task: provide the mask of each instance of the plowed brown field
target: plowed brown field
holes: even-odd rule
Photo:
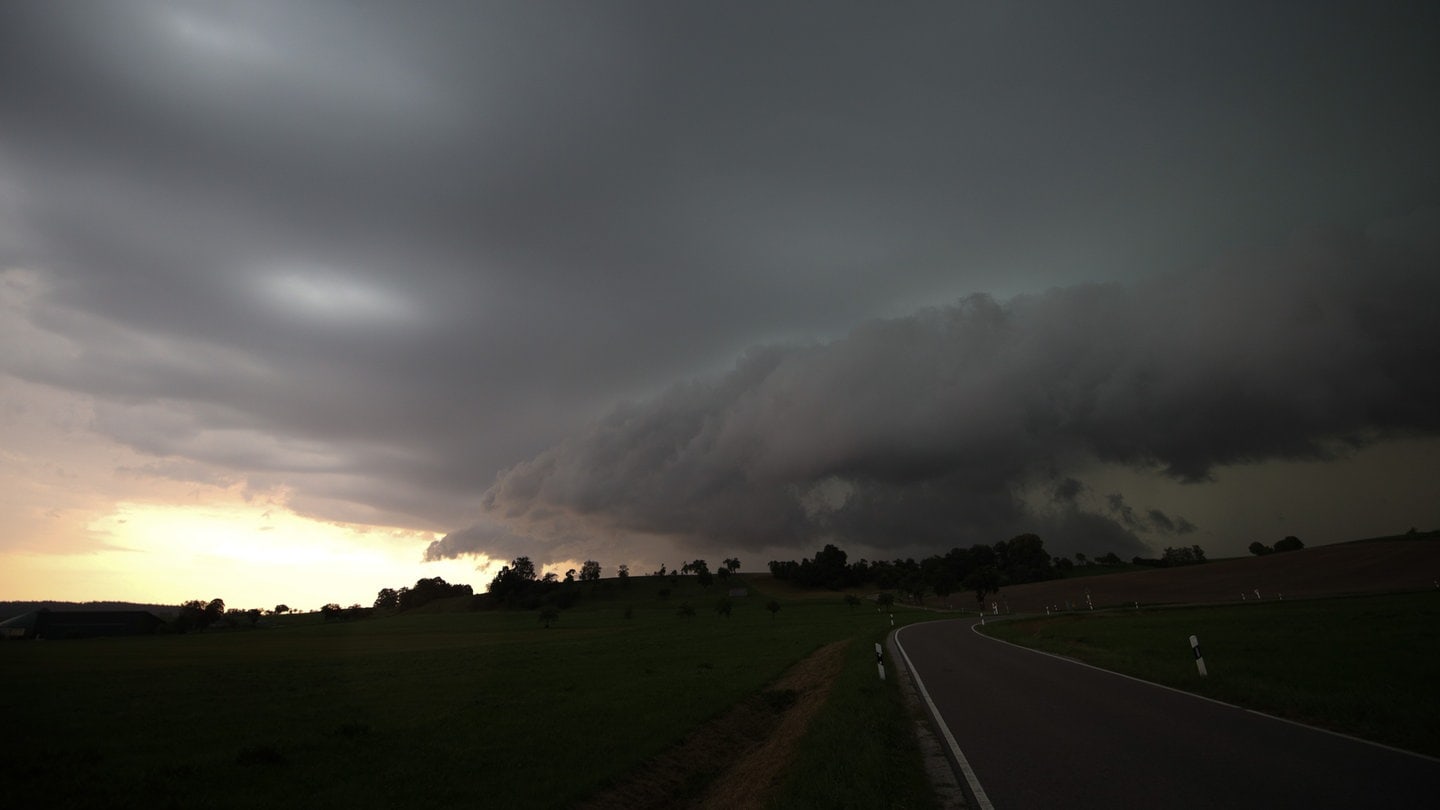
[[[1015,613],[1043,613],[1047,606],[1085,608],[1087,588],[1095,608],[1152,604],[1240,602],[1242,598],[1271,600],[1432,589],[1440,579],[1440,539],[1363,541],[1310,548],[1267,556],[1222,560],[1199,565],[1057,580],[1006,587],[997,599]],[[976,603],[965,594],[954,594],[945,601],[959,609],[972,608]]]

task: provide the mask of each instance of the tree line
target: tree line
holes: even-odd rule
[[[533,609],[545,606],[568,608],[585,593],[592,593],[614,585],[622,589],[628,588],[631,574],[628,564],[619,565],[613,582],[601,580],[602,568],[598,561],[586,560],[579,569],[566,570],[563,579],[552,571],[539,576],[533,561],[527,556],[520,556],[501,568],[489,584],[486,595],[495,606]],[[740,566],[739,558],[727,558],[713,571],[705,559],[688,560],[672,570],[663,564],[649,576],[676,580],[682,576],[694,576],[698,584],[707,588],[717,581],[723,583],[736,573]]]
[[[1166,547],[1159,558],[1147,558],[1136,556],[1131,561],[1133,565],[1163,568],[1199,564],[1207,562],[1204,550],[1198,544],[1187,547]]]
[[[227,609],[223,599],[215,598],[210,600],[191,600],[181,604],[175,618],[162,630],[183,633],[218,628],[252,627],[257,625],[263,613],[260,609]]]
[[[450,584],[440,577],[418,579],[413,587],[383,588],[379,591],[373,605],[373,609],[382,610],[407,610],[420,607],[437,599],[473,595],[473,588],[467,584]]]
[[[1273,546],[1268,546],[1258,541],[1252,542],[1247,549],[1255,556],[1263,556],[1274,553],[1281,553],[1299,550],[1304,548],[1304,543],[1298,538],[1292,535],[1275,542]],[[1415,529],[1411,529],[1412,534]]]
[[[769,569],[776,579],[811,588],[839,589],[868,586],[903,593],[919,604],[928,593],[943,598],[959,591],[972,591],[980,602],[1003,587],[1063,577],[1076,566],[1070,559],[1049,555],[1040,536],[1026,533],[992,545],[976,544],[968,548],[956,548],[918,561],[912,558],[890,560],[849,562],[847,553],[833,544],[827,544],[810,559],[769,562]],[[1130,564],[1158,567],[1198,564],[1206,562],[1204,549],[1196,546],[1169,548],[1158,558],[1133,557]],[[1113,551],[1093,560],[1100,565],[1125,565],[1124,561]],[[1083,553],[1074,556],[1082,564],[1090,564]]]
[[[1055,565],[1038,535],[1026,533],[992,545],[976,544],[967,549],[957,547],[942,555],[935,555],[916,562],[913,558],[849,563],[847,553],[833,544],[826,544],[813,558],[796,561],[770,561],[769,568],[774,578],[807,587],[837,590],[849,587],[873,586],[883,589],[901,591],[919,603],[928,592],[943,598],[961,590],[973,591],[980,602],[1004,586],[1046,580],[1057,576]]]
[[[539,575],[533,561],[527,556],[520,556],[501,568],[489,584],[487,592],[492,602],[500,606],[533,609],[545,604],[568,609],[581,595],[577,583],[598,583],[603,569],[598,561],[586,560],[579,570],[568,568],[562,580],[554,571]],[[622,587],[628,583],[629,567],[621,564],[618,574]]]

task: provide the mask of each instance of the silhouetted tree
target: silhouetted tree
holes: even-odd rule
[[[773,560],[768,563],[769,569],[773,578],[784,581],[796,581],[800,566],[796,561],[783,561]]]
[[[995,547],[996,554],[1000,559],[1000,572],[1007,581],[1014,584],[1043,581],[1052,577],[1051,558],[1044,548],[1042,539],[1034,534],[1027,533],[1015,537],[1003,543],[997,543]]]
[[[1267,555],[1272,553],[1276,550],[1258,541],[1254,541],[1249,545],[1248,549],[1252,555],[1259,556]]]
[[[737,572],[741,564],[738,558],[726,558],[723,562],[725,569],[729,570],[732,574]]]
[[[503,566],[489,584],[488,591],[494,598],[506,604],[516,604],[522,602],[529,596],[533,596],[533,587],[536,582],[536,572],[533,562],[526,556],[514,558],[509,565]]]
[[[848,584],[847,553],[832,544],[827,544],[815,556],[812,561],[813,569],[807,577],[804,572],[804,564],[802,564],[802,577],[806,584],[838,590]]]
[[[276,606],[273,612],[276,614],[283,614],[289,612],[290,608],[286,605],[282,603]]]
[[[1166,566],[1179,566],[1197,564],[1206,562],[1204,551],[1197,544],[1190,547],[1166,548],[1161,558],[1161,565]]]
[[[629,580],[630,572],[627,564],[621,564],[617,570],[617,576],[620,582],[621,588],[627,588],[629,584]]]
[[[602,570],[600,565],[597,561],[591,560],[587,560],[582,565],[579,576],[580,581],[585,582],[594,582],[600,580]]]
[[[966,588],[975,592],[977,601],[983,611],[987,595],[998,593],[1001,581],[1000,572],[993,566],[984,566],[972,572],[966,579],[964,584]]]
[[[1274,549],[1277,553],[1282,552],[1288,552],[1303,549],[1305,544],[1297,537],[1293,536],[1288,536],[1275,543]]]
[[[516,576],[522,580],[531,581],[535,580],[537,576],[537,572],[533,563],[528,556],[520,556],[511,561],[510,567]]]
[[[399,607],[399,595],[394,589],[388,588],[382,588],[378,593],[373,606],[377,609],[387,610]]]
[[[440,577],[417,580],[412,588],[397,591],[397,605],[401,611],[414,609],[437,599],[452,597],[473,595],[473,589],[467,584],[450,584]]]
[[[225,604],[223,599],[215,598],[210,601],[205,607],[205,611],[208,621],[207,623],[212,623],[220,619],[225,614]]]
[[[178,632],[187,632],[193,630],[203,630],[214,622],[218,616],[212,614],[207,608],[207,603],[203,600],[191,600],[182,604],[173,625]]]

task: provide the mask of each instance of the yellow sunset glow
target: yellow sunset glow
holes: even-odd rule
[[[87,526],[91,538],[100,541],[91,552],[71,554],[16,553],[8,555],[5,598],[98,599],[174,604],[191,599],[223,598],[230,607],[268,609],[282,603],[296,609],[313,610],[326,603],[370,605],[380,588],[412,585],[418,578],[440,576],[451,582],[464,582],[483,592],[491,564],[466,561],[420,562],[419,551],[436,536],[430,532],[345,525],[312,520],[275,505],[220,498],[204,504],[171,505],[123,502]]]

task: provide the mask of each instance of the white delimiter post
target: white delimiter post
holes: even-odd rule
[[[886,677],[883,659],[883,651],[880,643],[875,643],[875,650],[877,666],[880,681],[884,681]]]
[[[1194,652],[1196,662],[1199,675],[1203,677],[1208,675],[1201,651],[1199,647],[1197,636],[1192,635],[1188,638]]]

